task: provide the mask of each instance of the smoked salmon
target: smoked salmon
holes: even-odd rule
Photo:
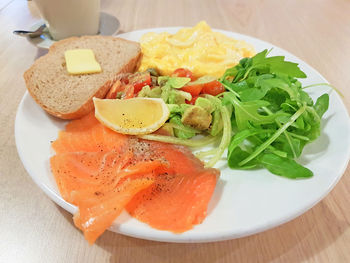
[[[218,170],[204,168],[202,163],[186,147],[138,139],[133,136],[118,134],[99,123],[92,113],[80,119],[72,121],[66,126],[64,131],[60,131],[57,140],[51,144],[56,154],[50,158],[51,169],[62,197],[67,201],[77,206],[79,211],[74,215],[74,224],[83,231],[86,238],[91,245],[108,228],[124,209],[137,219],[157,229],[180,233],[188,230],[205,219],[208,203],[213,193],[219,174]]]
[[[153,152],[158,152],[162,157],[166,159],[171,169],[168,169],[166,174],[156,177],[154,183],[149,187],[139,192],[130,202],[126,207],[127,210],[132,216],[156,229],[167,230],[176,233],[180,233],[192,229],[195,224],[200,224],[206,217],[208,204],[214,191],[219,174],[218,170],[213,168],[205,169],[201,161],[194,156],[189,149],[182,146],[177,146],[156,142],[151,142],[151,148]]]

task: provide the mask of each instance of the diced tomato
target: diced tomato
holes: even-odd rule
[[[188,85],[181,88],[181,90],[182,90],[189,93],[193,96],[198,96],[201,92],[203,87],[204,86],[200,84],[198,85]]]
[[[124,84],[119,80],[117,80],[110,89],[106,96],[104,97],[107,99],[116,99],[117,95],[117,93],[124,90]]]
[[[215,80],[214,81],[203,84],[202,84],[203,86],[201,92],[203,94],[209,94],[215,96],[225,91],[225,89],[224,87],[219,81]]]
[[[219,81],[215,80],[210,82],[200,84],[190,85],[185,86],[182,88],[180,89],[182,90],[189,93],[193,96],[197,96],[200,94],[209,94],[215,96],[225,91],[225,89],[224,87]]]
[[[121,79],[121,82],[126,85],[129,84],[129,79],[126,77],[125,77]]]
[[[151,84],[151,83],[147,81],[143,81],[145,82],[139,83],[134,84],[134,92],[137,94],[141,91],[143,87]]]
[[[194,105],[199,96],[193,96],[191,101],[186,101],[186,104],[189,104]]]
[[[144,72],[140,73],[136,73],[132,75],[129,76],[129,84],[133,85],[135,94],[138,94],[144,86],[151,85],[151,77],[149,72]]]
[[[108,99],[116,99],[117,97],[122,99],[126,99],[133,98],[134,96],[134,87],[131,85],[122,83],[120,80],[117,80],[109,91],[105,98]]]
[[[190,70],[183,68],[179,68],[175,70],[172,74],[172,76],[179,77],[186,77],[191,79],[192,82],[194,79],[192,72]]]
[[[135,90],[134,86],[130,85],[126,85],[125,88],[124,93],[125,91],[125,96],[124,94],[123,99],[129,99],[135,97],[135,93],[134,90]]]

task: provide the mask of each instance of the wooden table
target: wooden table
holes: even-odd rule
[[[14,29],[27,28],[39,18],[32,2],[21,0],[2,0],[0,4],[0,133],[0,262],[254,262],[350,262],[350,187],[349,168],[332,192],[321,202],[305,214],[290,222],[266,232],[247,237],[229,241],[203,244],[177,244],[154,242],[127,237],[107,231],[94,246],[89,246],[72,222],[72,216],[52,202],[33,182],[23,167],[17,154],[14,137],[14,121],[17,107],[25,91],[25,87],[22,74],[42,52],[22,38],[11,34]],[[289,51],[304,60],[316,69],[344,94],[344,101],[349,109],[350,84],[350,1],[342,0],[236,1],[187,1],[183,0],[171,1],[102,0],[102,9],[118,17],[121,22],[121,31],[126,32],[143,28],[170,26],[191,26],[201,20],[205,20],[213,27],[250,35],[272,43]]]

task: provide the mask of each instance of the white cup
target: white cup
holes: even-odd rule
[[[34,0],[35,3],[42,17],[45,21],[49,31],[54,40],[58,40],[73,36],[92,35],[97,34],[99,30],[100,10],[100,0]]]

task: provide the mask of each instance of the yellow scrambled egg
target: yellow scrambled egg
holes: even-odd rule
[[[254,48],[249,44],[242,40],[236,40],[218,32],[213,32],[211,28],[203,21],[202,21],[192,28],[185,28],[180,30],[174,35],[167,33],[157,33],[151,32],[142,36],[141,41],[141,45],[143,56],[139,71],[143,71],[149,68],[155,68],[163,75],[170,75],[176,68],[186,68],[192,71],[195,77],[199,77],[205,75],[209,75],[217,77],[221,77],[225,70],[237,64],[242,57],[252,57],[255,53]]]

